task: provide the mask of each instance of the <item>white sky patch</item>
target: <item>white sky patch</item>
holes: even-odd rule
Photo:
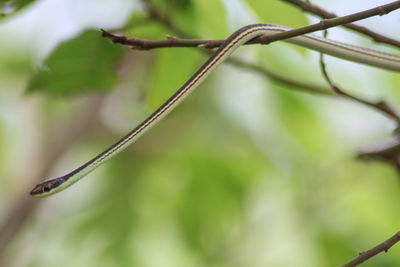
[[[100,29],[101,28],[109,29],[122,26],[129,16],[135,7],[134,2],[127,0],[114,1],[112,0],[88,0],[84,1],[72,0],[59,0],[55,1],[47,0],[35,1],[35,3],[9,19],[5,20],[0,23],[0,34],[8,36],[7,41],[23,49],[32,57],[37,60],[41,60],[62,40],[68,39],[85,29],[91,27]]]
[[[229,24],[233,29],[237,29],[245,25],[253,23],[256,21],[256,17],[253,13],[251,9],[249,9],[247,5],[241,0],[222,0],[226,10]]]

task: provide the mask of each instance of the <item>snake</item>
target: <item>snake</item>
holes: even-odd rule
[[[132,130],[118,141],[104,151],[74,170],[65,175],[55,178],[47,180],[36,185],[33,189],[30,194],[35,197],[40,197],[52,195],[65,189],[72,185],[128,147],[153,126],[155,125],[170,112],[192,92],[214,69],[231,55],[236,49],[252,39],[265,35],[277,33],[291,30],[291,28],[280,25],[264,23],[246,25],[230,35],[208,59],[181,87],[156,110]],[[306,34],[283,40],[298,45],[326,54],[336,57],[376,67],[394,71],[400,71],[400,56],[395,55],[344,43],[317,36],[313,34]]]

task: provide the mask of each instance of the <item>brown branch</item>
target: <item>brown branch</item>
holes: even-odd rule
[[[210,40],[188,39],[168,38],[168,40],[162,40],[156,41],[131,38],[124,36],[117,36],[102,29],[103,36],[109,38],[115,43],[132,46],[132,48],[146,50],[164,47],[195,47],[202,46],[206,48],[212,48],[220,46],[224,40]],[[300,81],[297,81],[289,77],[275,73],[262,67],[241,61],[237,59],[230,59],[229,62],[238,66],[249,68],[279,83],[290,85],[303,91],[320,94],[330,95],[328,91],[324,87]],[[317,27],[321,29],[332,27],[337,23],[344,23],[343,21],[354,19],[355,16],[356,18],[372,16],[374,14],[378,14],[377,10],[382,13],[384,11],[387,13],[394,9],[394,4],[391,4],[344,17],[331,21],[323,21],[323,23],[316,24],[302,28],[281,33],[286,36],[281,36],[281,39],[293,37],[289,34],[303,34],[300,31],[312,27]],[[186,37],[191,35],[184,32],[171,21],[168,17],[164,15],[153,5],[149,1],[145,1],[150,17],[159,21],[164,25],[173,31]],[[255,39],[248,43],[273,42],[280,33],[279,33],[266,37],[266,36]],[[400,8],[400,1],[397,1],[397,8]],[[259,38],[268,38],[268,40],[263,40]]]
[[[359,253],[359,255],[353,259],[341,266],[344,267],[351,267],[356,266],[360,264],[374,256],[382,252],[388,252],[389,249],[395,244],[400,241],[400,232],[397,232],[397,233],[385,241],[374,247],[366,251]]]
[[[267,77],[274,82],[278,84],[290,86],[284,89],[296,90],[308,93],[324,95],[335,96],[328,88],[316,84],[294,79],[292,77],[283,75],[272,71],[264,67],[254,64],[246,62],[236,58],[231,57],[227,59],[227,63],[231,64],[237,67],[243,68],[246,70],[252,70],[263,76]],[[156,6],[152,4],[151,0],[142,0],[147,11],[152,19],[159,22],[167,28],[177,34],[185,38],[189,38],[193,39],[196,37],[191,34],[184,31],[177,25],[171,20],[167,14],[163,15],[163,14]],[[208,40],[208,43],[211,47],[211,43],[216,40]],[[204,52],[210,54],[210,51],[201,50]],[[111,34],[110,38],[114,34]]]
[[[30,178],[30,183],[27,183],[26,187],[17,200],[12,204],[8,214],[4,218],[0,227],[0,266],[5,261],[4,256],[5,251],[11,241],[24,224],[29,216],[36,210],[41,199],[34,199],[28,193],[32,186],[50,175],[49,174],[54,165],[67,150],[78,138],[91,129],[95,122],[103,102],[103,96],[96,96],[91,101],[86,110],[82,112],[79,121],[75,118],[72,119],[70,124],[60,135],[55,138],[53,142],[43,149],[37,158],[43,158],[43,161],[37,167],[38,171]]]
[[[400,0],[395,2],[375,8],[342,17],[324,20],[319,23],[296,29],[289,30],[284,32],[268,35],[264,35],[254,39],[247,43],[262,43],[264,44],[309,33],[318,30],[322,30],[339,25],[377,15],[384,15],[396,9],[400,8]],[[146,50],[165,47],[195,47],[202,46],[206,48],[213,48],[221,45],[224,40],[210,40],[188,39],[182,39],[171,37],[165,40],[154,41],[115,35],[102,29],[103,36],[112,40],[112,42],[130,46],[134,49],[139,49]],[[289,78],[284,76],[275,74],[271,75],[272,72],[258,66],[253,65],[252,69],[276,81],[294,86],[301,86],[306,91],[315,92],[315,87],[318,87],[318,93],[326,94],[325,88],[313,85],[307,88],[308,83],[294,82]],[[149,1],[145,1],[150,17],[158,20],[172,30],[180,33],[185,36],[190,36],[178,28],[168,17],[162,15],[160,11],[152,5]],[[387,114],[391,113],[392,117],[396,116],[386,104],[382,103],[374,103],[374,107],[383,111]],[[247,63],[236,60],[232,60],[237,64],[244,66],[252,66]]]
[[[123,36],[115,35],[101,28],[103,38],[104,37],[108,38],[114,43],[116,43],[129,46],[133,49],[138,50],[148,50],[161,48],[180,47],[201,47],[209,49],[215,48],[220,46],[225,40],[213,40],[191,39],[185,39],[168,36],[166,40],[148,40]],[[254,41],[251,43],[255,43]]]
[[[302,35],[316,31],[323,30],[333,27],[350,23],[356,21],[379,15],[380,16],[385,15],[395,10],[400,8],[400,1],[394,1],[394,2],[374,8],[363,11],[340,17],[322,20],[318,23],[303,27],[275,34],[261,36],[260,39],[261,43],[267,44],[277,40],[281,40],[297,36]]]
[[[102,29],[102,36],[108,38],[114,43],[131,46],[135,49],[144,50],[166,47],[197,47],[201,44],[210,44],[210,46],[206,45],[203,47],[210,48],[215,47],[215,44],[224,41],[222,40],[206,40],[169,38],[172,40],[163,40],[157,41],[126,37],[127,36],[118,36]],[[227,62],[235,66],[248,70],[252,70],[280,84],[290,85],[292,90],[296,90],[313,94],[328,95],[333,96],[329,89],[323,86],[295,79],[272,71],[258,65],[253,64],[234,58],[229,58]]]
[[[256,44],[254,43],[268,44],[275,41],[282,40],[298,36],[317,31],[324,30],[337,26],[379,15],[381,16],[389,13],[392,11],[400,8],[400,1],[396,1],[391,3],[360,12],[355,13],[345,16],[322,20],[318,23],[303,27],[273,34],[263,35],[246,43],[249,44]],[[102,29],[103,36],[111,39],[115,43],[126,45],[130,45],[133,49],[148,50],[156,48],[171,47],[196,47],[200,46],[211,49],[220,46],[225,40],[211,40],[189,39],[182,39],[174,37],[170,37],[166,40],[159,40],[155,41],[151,40],[146,40],[135,38],[131,38],[124,36],[118,36],[114,35]],[[161,17],[160,11],[158,11],[149,3],[150,13],[158,14],[151,16],[159,19],[174,31],[176,31],[184,36],[188,35],[175,26],[170,20],[165,17]]]
[[[339,87],[334,84],[328,74],[324,60],[324,54],[320,53],[320,67],[324,78],[327,82],[331,89],[337,94],[341,96],[362,104],[372,108],[382,113],[396,122],[399,127],[400,124],[400,118],[386,102],[382,101],[376,102],[372,102],[352,95],[339,88]]]
[[[400,160],[399,155],[400,157],[400,144],[397,139],[396,141],[392,142],[391,144],[382,146],[378,148],[370,149],[359,153],[358,156],[359,158],[367,160],[374,159],[380,159],[386,161],[391,161],[395,159]]]
[[[349,23],[342,26],[362,34],[369,37],[375,41],[375,42],[382,43],[396,47],[400,47],[400,41],[393,39],[373,31],[363,26],[358,25],[353,23]],[[338,16],[335,14],[325,10],[318,6],[313,4],[309,1],[295,0],[280,0],[294,5],[303,10],[318,16],[325,19],[337,18]]]
[[[374,161],[381,161],[394,165],[400,173],[400,145],[399,140],[391,140],[390,144],[380,145],[379,147],[366,150],[358,153],[357,158],[361,159],[362,160],[369,161],[373,160]]]

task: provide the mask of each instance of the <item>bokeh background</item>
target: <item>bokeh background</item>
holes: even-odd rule
[[[63,175],[102,151],[121,137],[155,109],[186,81],[208,57],[200,48],[167,48],[149,51],[134,51],[101,37],[100,28],[131,36],[152,39],[164,39],[166,35],[222,39],[241,26],[252,23],[267,22],[296,27],[319,21],[281,0],[152,0],[153,6],[169,19],[170,25],[149,14],[141,0],[36,0],[36,1],[0,1],[3,15],[0,22],[0,266],[329,266],[338,266],[399,231],[400,190],[397,169],[384,163],[359,161],[356,156],[359,151],[380,146],[392,138],[395,124],[377,112],[346,99],[303,92],[292,86],[276,82],[252,71],[226,64],[218,68],[187,100],[131,147],[66,191],[44,199],[32,199],[28,194],[34,184],[50,177]],[[234,56],[293,78],[327,87],[320,73],[317,53],[281,42],[267,46],[254,45],[240,48]],[[327,66],[333,80],[351,93],[372,100],[384,99],[396,109],[400,110],[400,74],[326,57]],[[315,3],[341,16],[391,2],[379,0],[361,1],[315,0]],[[386,16],[372,18],[358,23],[390,37],[400,37],[400,17],[398,11]],[[330,38],[394,53],[399,52],[343,29],[329,29]],[[377,256],[363,266],[400,266],[400,246],[394,246],[388,253]]]

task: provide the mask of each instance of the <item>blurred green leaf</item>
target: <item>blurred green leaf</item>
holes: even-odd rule
[[[206,0],[202,1],[184,0],[156,0],[151,2],[160,10],[160,15],[169,19],[176,25],[186,33],[192,36],[205,36],[208,38],[222,38],[228,34],[226,23],[226,16],[224,7],[220,0]]]
[[[279,1],[250,0],[246,0],[248,5],[259,18],[260,22],[276,24],[282,25],[294,28],[300,27],[308,25],[308,20],[305,13],[292,6]],[[298,46],[293,46],[296,50],[302,53],[306,53],[306,49]]]
[[[175,25],[179,25],[180,29],[187,33],[193,33],[195,26],[195,11],[193,3],[193,0],[152,0],[151,2],[153,7],[158,10],[160,16],[165,19],[170,20]]]
[[[258,16],[260,18],[261,22],[277,24],[293,27],[298,27],[305,26],[309,23],[305,13],[295,8],[280,1],[275,1],[253,0],[246,0],[247,3]]]
[[[355,236],[348,237],[350,236],[344,236],[344,234],[336,229],[332,228],[327,229],[324,224],[321,229],[318,229],[316,236],[321,246],[321,252],[327,260],[328,266],[339,266],[344,263],[344,259],[350,259],[354,257],[358,253],[351,245],[352,238]]]
[[[32,75],[27,88],[27,92],[41,91],[55,95],[59,95],[63,96],[75,94],[79,94],[96,91],[104,91],[110,89],[116,81],[115,67],[117,63],[123,55],[123,48],[118,45],[114,45],[108,40],[101,37],[101,33],[97,30],[92,29],[84,32],[72,39],[61,43],[50,55],[44,62],[42,68]]]
[[[167,30],[159,23],[147,19],[147,21],[146,22],[127,24],[127,31],[124,32],[125,35],[140,38],[146,39],[157,40],[163,39],[165,38],[167,34],[171,34],[171,32]]]
[[[186,180],[184,189],[181,194],[177,209],[179,221],[181,231],[189,246],[196,251],[201,252],[208,261],[214,262],[222,259],[225,250],[230,247],[230,242],[234,227],[240,226],[240,219],[243,215],[244,203],[247,191],[253,183],[255,175],[258,171],[260,166],[256,167],[247,165],[243,158],[239,158],[235,155],[230,156],[229,153],[218,156],[212,154],[208,155],[199,153],[191,155],[186,154],[180,166],[184,166]]]
[[[22,11],[21,10],[34,2],[34,0],[0,0],[0,18],[6,18],[17,13],[18,11]]]
[[[277,110],[279,110],[278,115],[283,126],[289,134],[301,144],[303,148],[310,152],[318,159],[322,153],[326,153],[326,143],[328,138],[334,138],[330,134],[319,115],[314,109],[311,100],[308,96],[300,94],[294,94],[288,90],[283,89],[276,86],[276,90],[273,91]],[[328,157],[329,153],[324,155]]]
[[[225,9],[223,4],[218,0],[206,0],[202,1],[196,1],[193,3],[196,16],[196,22],[198,33],[197,35],[208,39],[214,39],[212,38],[222,39],[227,37],[230,33],[227,26],[227,21]]]
[[[156,108],[182,86],[187,79],[194,73],[201,63],[197,60],[199,57],[197,49],[185,48],[175,48],[177,49],[158,50],[157,61],[154,67],[153,78],[151,89],[148,95],[148,102],[151,109],[155,109]]]

